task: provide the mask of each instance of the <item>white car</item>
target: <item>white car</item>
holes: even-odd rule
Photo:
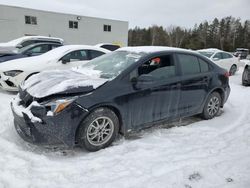
[[[51,37],[41,36],[24,36],[5,43],[0,43],[0,54],[6,54],[15,52],[15,50],[22,48],[35,43],[48,42],[60,44],[63,44],[64,42],[64,40],[60,38]]]
[[[35,74],[45,70],[70,69],[71,67],[75,67],[84,64],[90,60],[102,55],[111,52],[105,49],[92,46],[82,45],[67,45],[65,46],[59,47],[39,56],[25,58],[8,61],[0,64],[0,88],[9,91],[18,91],[18,87],[20,84],[31,76]]]
[[[244,64],[240,62],[239,58],[236,57],[229,53],[218,49],[210,48],[211,49],[206,49],[198,50],[199,53],[205,56],[213,61],[214,61],[214,63],[223,68],[224,68],[229,71],[230,75],[234,75],[239,68],[239,67],[244,66]]]

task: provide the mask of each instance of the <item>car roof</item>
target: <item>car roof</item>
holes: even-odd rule
[[[24,36],[10,41],[8,42],[6,42],[10,45],[14,45],[14,46],[24,41],[29,40],[44,40],[57,41],[63,43],[64,41],[63,39],[54,37],[38,36]]]
[[[50,44],[48,45],[52,44],[50,45],[56,45],[63,46],[63,44],[51,42],[40,42],[42,43],[37,43],[31,44],[27,46],[28,48],[31,47],[42,45]]]
[[[120,48],[116,51],[128,51],[136,53],[148,53],[146,54],[150,53],[165,52],[167,51],[171,52],[175,51],[176,52],[184,52],[196,54],[198,53],[196,52],[195,51],[186,49],[173,47],[157,46],[138,46],[136,47],[126,47]]]

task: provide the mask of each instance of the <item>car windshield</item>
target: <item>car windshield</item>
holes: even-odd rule
[[[23,53],[32,48],[36,45],[34,44],[30,45],[29,45],[25,47],[21,48],[16,51],[19,53]]]
[[[213,52],[201,51],[199,51],[199,53],[209,58],[214,54]]]
[[[99,72],[100,73],[100,77],[103,78],[112,79],[116,77],[127,68],[131,65],[139,60],[144,54],[142,53],[136,53],[125,51],[117,51],[99,57],[80,67],[83,69],[91,69]]]

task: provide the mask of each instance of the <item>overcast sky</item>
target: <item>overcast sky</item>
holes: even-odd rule
[[[166,0],[0,0],[0,4],[4,4],[53,11],[69,13],[90,16],[99,17],[129,21],[129,27],[132,28],[136,26],[145,27],[153,25],[160,25],[167,27],[171,25],[180,26],[188,28],[193,27],[195,23],[199,23],[205,20],[212,21],[215,17],[222,18],[230,15],[243,20],[250,19],[250,0],[170,0],[172,1]]]

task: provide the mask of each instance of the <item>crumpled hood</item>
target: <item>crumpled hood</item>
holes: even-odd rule
[[[34,75],[28,79],[25,83],[21,85],[21,90],[26,90],[29,94],[35,98],[42,98],[53,95],[62,94],[68,94],[85,93],[90,92],[103,84],[109,80],[100,78],[100,74],[95,71],[91,70],[86,70],[86,74],[84,74],[84,71],[79,72],[78,69],[73,69],[71,70],[63,70],[45,71],[38,74]]]

